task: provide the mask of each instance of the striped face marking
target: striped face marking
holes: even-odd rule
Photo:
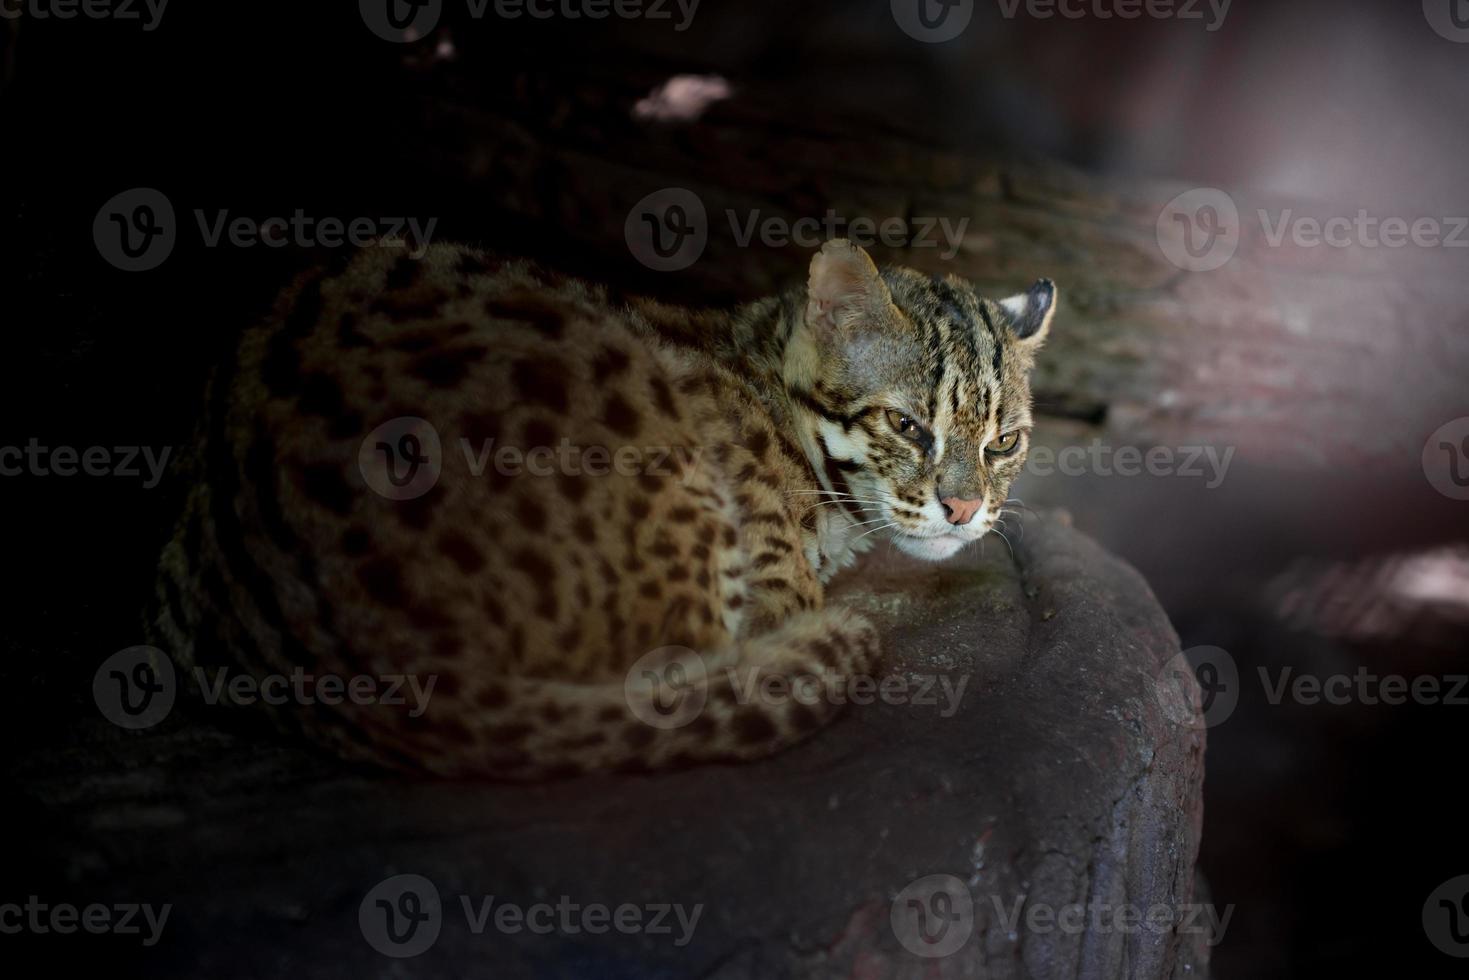
[[[803,436],[826,490],[842,500],[851,524],[863,540],[889,536],[900,549],[921,558],[944,559],[994,527],[1013,481],[1024,465],[1032,425],[1028,374],[1055,307],[1055,288],[1043,279],[1021,295],[999,302],[983,298],[966,282],[954,276],[928,278],[906,269],[877,270],[865,253],[844,243],[829,243],[813,262],[804,336],[787,359],[787,381],[804,426]]]

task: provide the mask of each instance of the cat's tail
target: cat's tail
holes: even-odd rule
[[[455,743],[441,752],[415,752],[422,767],[444,775],[479,775],[526,780],[601,771],[643,771],[712,762],[752,759],[773,754],[811,735],[836,716],[846,702],[851,680],[874,668],[879,656],[878,633],[865,618],[839,607],[797,614],[772,631],[743,640],[723,651],[701,652],[670,646],[644,656],[619,681],[594,684],[512,677],[476,694],[474,706],[443,703]],[[432,709],[424,714],[430,732],[436,729]]]

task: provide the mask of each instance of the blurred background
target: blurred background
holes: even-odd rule
[[[0,395],[1,444],[183,446],[209,362],[317,249],[210,246],[193,214],[435,217],[435,238],[474,241],[634,290],[699,304],[751,299],[803,275],[812,247],[742,236],[752,220],[819,217],[933,224],[937,241],[874,244],[878,259],[962,274],[1000,296],[1047,275],[1060,286],[1061,308],[1037,384],[1041,449],[1015,493],[1036,509],[1055,506],[1146,575],[1188,647],[1220,647],[1232,665],[1235,707],[1210,728],[1202,867],[1216,905],[1235,909],[1212,969],[1221,978],[1463,974],[1424,934],[1424,903],[1441,883],[1469,871],[1460,789],[1469,694],[1451,681],[1469,672],[1469,193],[1469,3],[1415,2],[1051,3],[1017,0],[670,3],[636,18],[505,17],[454,2],[405,7],[409,37],[361,7],[222,2],[135,9],[138,19],[55,16],[56,4],[5,2],[0,20],[0,221],[7,378]],[[4,720],[17,759],[38,737],[47,700],[84,687],[98,652],[129,644],[175,489],[129,481],[0,479],[11,568],[9,652],[60,646],[56,662],[6,656],[0,676],[35,693]],[[156,188],[175,209],[179,232],[166,261],[146,274],[121,271],[97,248],[92,223],[108,200],[133,188]],[[705,211],[696,261],[660,270],[633,233],[639,208],[665,208],[669,189],[692,195]],[[1335,704],[1272,694],[1282,678],[1351,676],[1445,678],[1439,696],[1377,704],[1375,680]],[[1168,451],[1151,467],[1126,463],[1132,449]],[[1390,245],[1389,218],[1418,230]]]

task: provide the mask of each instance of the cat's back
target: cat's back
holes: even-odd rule
[[[726,624],[708,585],[725,570],[724,543],[734,541],[733,508],[716,463],[702,450],[727,438],[728,376],[688,351],[674,351],[628,325],[594,288],[457,246],[433,246],[420,258],[399,249],[368,249],[340,268],[307,272],[282,295],[273,317],[247,333],[212,385],[204,447],[204,479],[187,513],[172,561],[188,565],[174,579],[205,594],[175,597],[184,617],[230,635],[192,639],[192,644],[252,650],[262,670],[327,661],[348,670],[433,670],[488,649],[520,675],[599,676],[623,669],[627,656],[655,641],[710,644]],[[571,662],[546,663],[542,650],[564,652]]]

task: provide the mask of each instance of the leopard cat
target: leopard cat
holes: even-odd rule
[[[806,285],[731,311],[691,311],[640,298],[614,301],[605,290],[466,247],[436,243],[420,256],[377,246],[296,279],[265,323],[250,329],[211,381],[185,507],[162,557],[152,635],[192,677],[222,668],[254,676],[429,677],[433,691],[422,713],[349,698],[303,698],[278,713],[341,754],[408,771],[530,779],[601,770],[638,770],[767,756],[813,733],[834,715],[839,698],[750,698],[748,682],[773,677],[831,686],[875,668],[879,637],[862,615],[823,603],[823,583],[880,538],[921,559],[942,560],[990,531],[1025,458],[1032,421],[1028,375],[1056,308],[1056,289],[1047,279],[1000,303],[980,296],[964,279],[876,266],[865,250],[837,239],[813,256]],[[664,724],[680,698],[696,706]]]

